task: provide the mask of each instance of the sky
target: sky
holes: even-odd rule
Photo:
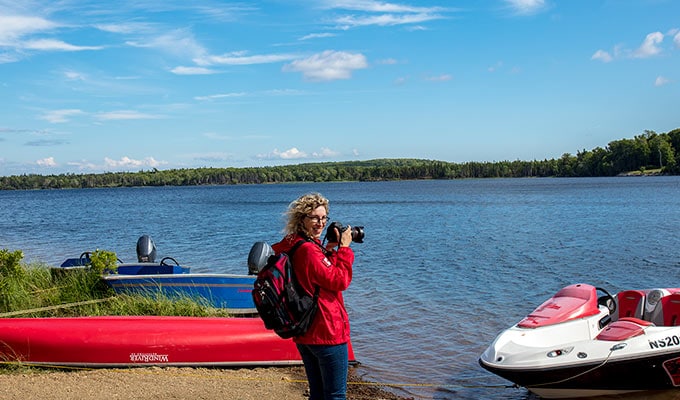
[[[88,173],[207,167],[245,167],[388,158],[415,158],[455,162],[553,159],[652,131],[661,134],[680,127],[680,0],[272,0],[268,1],[168,0],[0,0],[0,175]]]

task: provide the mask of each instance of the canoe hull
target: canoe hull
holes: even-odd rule
[[[269,366],[302,364],[295,344],[289,339],[282,339],[265,327],[259,318],[220,318],[144,316],[122,317],[108,316],[103,317],[47,318],[24,318],[0,319],[0,357],[3,361],[45,365],[93,367],[170,366]],[[350,361],[354,361],[354,355],[350,344]]]

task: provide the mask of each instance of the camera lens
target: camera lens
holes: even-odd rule
[[[351,227],[352,235],[352,241],[356,242],[357,243],[363,243],[364,235],[364,227],[362,226]]]
[[[334,221],[327,227],[326,234],[324,240],[328,240],[330,242],[338,242],[339,240],[335,233],[335,229],[337,228],[341,234],[348,228],[340,223],[341,222]],[[364,227],[362,226],[351,227],[351,233],[352,241],[358,243],[363,243],[364,235]]]

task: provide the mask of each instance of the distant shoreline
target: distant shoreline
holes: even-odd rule
[[[600,155],[600,161],[589,159],[582,152],[577,156],[565,155],[558,160],[528,161],[470,162],[460,164],[442,161],[417,159],[379,159],[373,160],[318,163],[265,167],[237,168],[206,168],[159,170],[94,174],[28,175],[0,177],[0,190],[25,190],[179,186],[203,186],[260,184],[397,181],[406,180],[441,180],[495,178],[578,177],[598,177],[652,175],[680,175],[680,167],[674,162],[661,168],[646,161],[642,165],[629,160],[613,162],[608,160],[614,155]]]

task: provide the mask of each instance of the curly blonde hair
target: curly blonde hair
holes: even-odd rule
[[[309,193],[302,196],[290,203],[286,212],[287,222],[284,231],[287,235],[299,233],[303,233],[308,236],[312,236],[309,232],[305,231],[303,219],[318,207],[323,206],[328,214],[329,208],[329,201],[325,197],[318,193]]]

